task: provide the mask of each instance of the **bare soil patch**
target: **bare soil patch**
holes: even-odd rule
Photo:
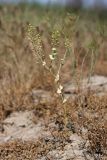
[[[46,160],[50,159],[55,160],[59,159],[60,160],[72,160],[70,159],[79,160],[89,160],[106,159],[106,142],[105,143],[104,153],[102,153],[102,149],[99,145],[99,152],[97,143],[101,140],[100,144],[104,145],[103,138],[106,134],[106,132],[100,137],[103,132],[103,127],[101,131],[101,126],[106,128],[107,120],[107,109],[104,100],[106,103],[105,98],[98,102],[94,100],[92,103],[88,102],[87,106],[83,106],[82,110],[75,107],[75,113],[73,109],[73,118],[71,110],[71,120],[68,124],[68,126],[65,131],[63,127],[63,122],[60,114],[56,115],[55,114],[51,115],[53,117],[47,117],[48,114],[39,117],[35,117],[37,113],[42,111],[37,108],[35,110],[15,111],[13,112],[2,121],[0,127],[0,159],[3,160],[17,159],[18,160],[22,159],[41,160]],[[102,97],[106,95],[107,87],[107,78],[100,76],[95,76],[90,78],[90,83],[87,84],[87,79],[83,80],[81,86],[85,91],[89,88],[94,92],[94,96]],[[41,101],[42,107],[47,107],[43,105],[49,101],[53,102],[54,98],[51,95],[50,91],[40,90],[33,90],[32,93],[34,103],[38,106]],[[65,85],[65,93],[71,100],[73,96],[78,96],[74,93],[76,89],[71,82]],[[101,123],[100,130],[96,130],[93,128],[92,124],[98,122],[100,126]],[[99,136],[98,136],[95,144],[94,140],[96,136],[94,132],[98,132]],[[92,108],[90,108],[89,104],[93,104]],[[82,122],[78,125],[78,120]],[[98,106],[100,101],[102,105]],[[104,140],[106,141],[106,136]],[[93,153],[92,149],[93,147]]]

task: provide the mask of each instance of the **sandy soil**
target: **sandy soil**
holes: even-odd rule
[[[18,156],[15,157],[15,155],[9,151],[9,152],[6,157],[6,155],[2,150],[2,145],[12,143],[18,140],[27,143],[37,143],[39,139],[45,140],[45,145],[51,144],[50,148],[46,154],[43,153],[42,155],[38,154],[39,156],[36,155],[36,151],[35,150],[35,155],[34,157],[30,159],[37,160],[46,160],[50,159],[54,160],[73,160],[71,159],[78,160],[94,160],[95,156],[94,159],[86,150],[87,146],[89,145],[88,142],[77,133],[75,133],[68,131],[69,133],[69,138],[65,140],[64,139],[57,136],[53,136],[51,132],[51,130],[57,131],[57,124],[56,124],[52,121],[50,121],[46,123],[43,119],[39,119],[39,121],[34,122],[34,110],[30,111],[25,111],[15,112],[11,113],[8,117],[1,122],[0,127],[0,159],[2,160],[4,155],[4,160],[6,159],[10,160],[11,159],[11,155],[13,154],[15,158],[12,158],[19,160]],[[107,78],[102,76],[95,76],[90,78],[90,83],[87,83],[87,79],[84,79],[81,84],[81,87],[85,90],[89,89],[95,92],[93,93],[99,96],[100,95],[101,96],[107,92]],[[32,93],[33,98],[35,103],[38,105],[40,98],[44,101],[54,101],[53,97],[51,97],[51,93],[47,91],[41,90],[33,90]],[[75,86],[70,82],[66,84],[65,84],[64,88],[65,94],[68,98],[71,98],[76,96],[75,90],[76,90]],[[81,128],[84,133],[84,135],[88,132],[85,128]],[[29,154],[32,154],[32,151],[29,151]],[[96,154],[97,159],[100,158]],[[27,159],[26,155],[23,159]]]

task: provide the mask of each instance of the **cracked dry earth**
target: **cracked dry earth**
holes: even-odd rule
[[[42,118],[35,122],[34,120],[35,114],[34,115],[34,110],[30,111],[25,111],[13,112],[5,119],[1,122],[0,127],[0,160],[28,160],[26,159],[33,160],[96,160],[101,158],[97,155],[93,157],[88,151],[87,153],[87,148],[89,144],[87,140],[84,138],[87,131],[84,127],[82,130],[84,137],[81,136],[78,132],[69,129],[66,131],[58,131],[58,127],[57,123],[55,123],[53,119],[49,120],[48,122],[43,119]],[[96,95],[101,96],[106,93],[107,89],[107,78],[105,77],[99,76],[95,76],[90,78],[90,82],[87,86],[87,82],[86,78],[82,83],[81,86],[85,89],[89,88],[89,86],[91,90],[94,90]],[[54,101],[54,99],[53,99],[48,91],[38,90],[34,90],[32,93],[33,99],[38,106],[39,100],[40,97],[43,101]],[[75,87],[71,84],[73,83],[69,83],[64,86],[65,94],[68,98],[76,96],[74,91]]]

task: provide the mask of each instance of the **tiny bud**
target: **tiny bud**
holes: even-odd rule
[[[61,59],[61,65],[64,65],[64,59]]]

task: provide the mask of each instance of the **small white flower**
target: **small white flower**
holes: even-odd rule
[[[59,73],[58,73],[55,78],[55,79],[56,84],[59,80]]]
[[[52,51],[55,52],[56,52],[56,48],[52,48]]]
[[[57,94],[61,94],[62,92],[63,86],[61,84],[57,90]]]
[[[56,48],[52,48],[52,52],[49,56],[49,57],[51,60],[55,60],[57,55]]]
[[[65,97],[63,100],[63,104],[67,102],[67,99]]]
[[[44,60],[42,64],[44,67],[46,64],[46,62]]]
[[[54,60],[56,58],[52,55],[49,55],[50,60]]]

